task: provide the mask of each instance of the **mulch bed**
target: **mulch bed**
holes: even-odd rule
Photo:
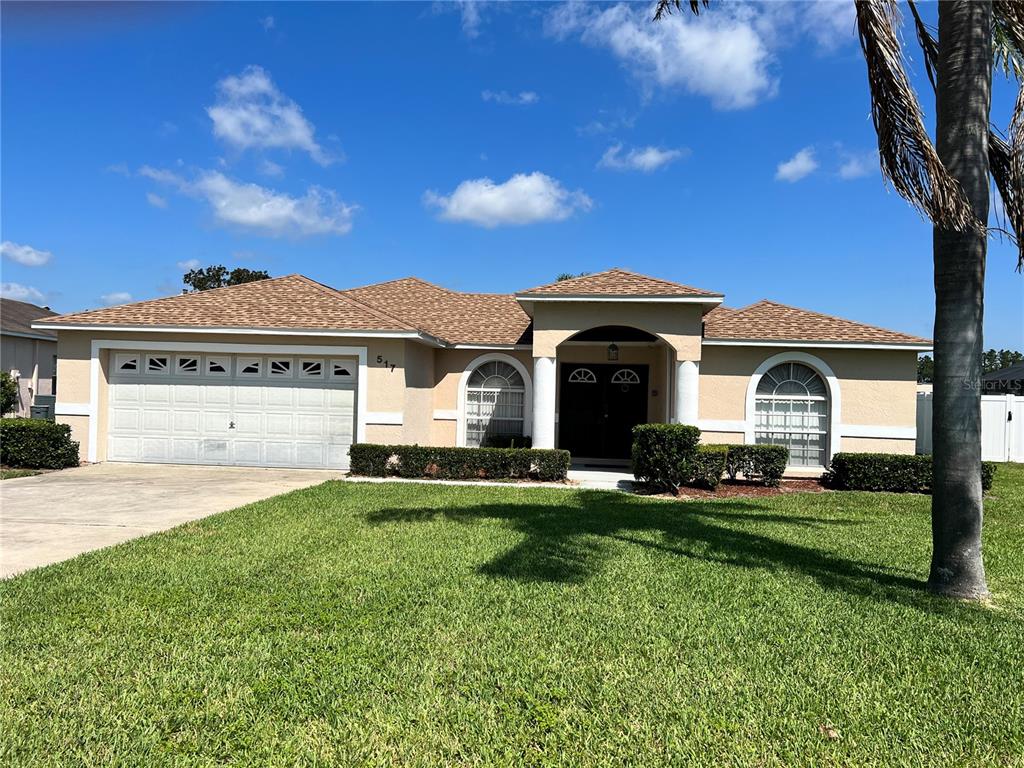
[[[783,479],[779,487],[767,487],[755,482],[740,480],[724,480],[715,491],[695,488],[682,488],[677,498],[682,500],[703,499],[739,498],[748,497],[767,497],[790,493],[819,493],[828,491],[817,479]],[[657,494],[671,498],[672,494]],[[638,489],[638,493],[643,493],[643,489]]]

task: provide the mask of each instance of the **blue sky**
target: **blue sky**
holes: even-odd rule
[[[299,272],[339,288],[413,274],[455,289],[506,292],[546,283],[561,271],[598,271],[615,265],[725,293],[731,307],[767,298],[927,336],[932,325],[931,228],[880,179],[876,160],[865,73],[854,34],[852,3],[717,4],[698,20],[683,15],[655,27],[647,5],[423,4],[262,4],[48,7],[3,5],[2,94],[2,277],[7,294],[68,311],[177,293],[187,262],[266,269],[275,275]],[[1011,244],[992,242],[987,271],[986,346],[1024,348],[1024,295]],[[1006,124],[1014,87],[996,76],[994,119]],[[929,96],[918,54],[912,51],[918,91]]]

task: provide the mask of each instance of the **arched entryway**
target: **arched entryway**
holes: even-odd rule
[[[666,420],[669,412],[667,378],[670,362],[669,347],[656,336],[640,329],[624,326],[602,326],[580,332],[559,345],[557,352],[558,377],[557,446],[570,451],[576,460],[596,459],[605,462],[624,462],[630,458],[633,427],[638,424]]]

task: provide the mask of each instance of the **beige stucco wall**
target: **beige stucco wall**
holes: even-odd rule
[[[745,434],[741,432],[724,432],[701,430],[701,442],[707,444],[730,445],[742,445],[745,441]]]
[[[534,329],[533,334],[533,355],[539,357],[555,357],[557,347],[578,332],[599,326],[620,325],[641,329],[660,337],[675,350],[680,360],[701,360],[702,305],[670,302],[650,303],[582,302],[536,302],[533,308]]]
[[[403,410],[403,442],[411,444],[428,445],[432,443],[434,385],[435,381],[434,368],[435,353],[434,349],[418,342],[406,341],[405,346],[405,392]]]
[[[7,335],[0,335],[0,369],[8,373],[18,372],[19,401],[16,406],[15,415],[28,416],[35,395],[52,395],[52,378],[55,372],[54,359],[57,353],[57,345],[55,341],[29,338]],[[37,388],[33,392],[32,385],[34,373],[37,380]]]
[[[916,449],[916,441],[907,439],[844,437],[842,441],[842,450],[846,452],[865,452],[907,454],[914,454]]]
[[[916,352],[900,350],[807,349],[803,351],[824,361],[834,372],[839,382],[842,424],[868,426],[912,427],[916,425]],[[699,390],[699,419],[745,420],[746,393],[752,374],[761,363],[779,353],[790,351],[782,347],[740,347],[705,345],[700,367]]]

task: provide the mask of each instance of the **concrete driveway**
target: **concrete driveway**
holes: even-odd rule
[[[145,535],[289,491],[314,485],[341,476],[341,471],[105,463],[34,476],[0,481],[0,578]]]

